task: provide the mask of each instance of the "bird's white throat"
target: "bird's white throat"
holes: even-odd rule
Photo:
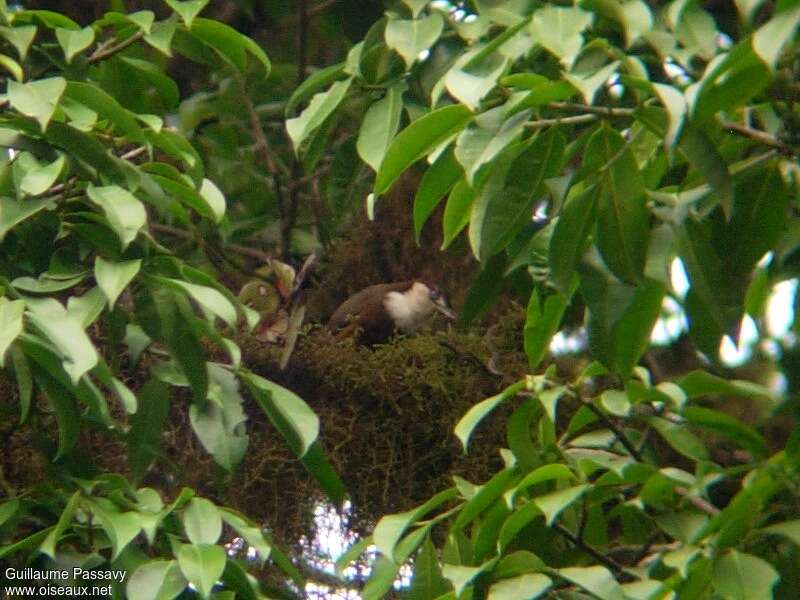
[[[405,333],[414,333],[417,329],[435,310],[434,305],[430,298],[430,289],[424,283],[416,282],[405,292],[392,291],[387,294],[384,301],[384,306],[398,329]]]

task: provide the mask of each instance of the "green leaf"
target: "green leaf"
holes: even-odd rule
[[[771,69],[775,69],[779,57],[783,48],[792,38],[800,24],[800,5],[787,3],[787,8],[775,14],[753,34],[752,43],[753,49]]]
[[[231,527],[253,548],[258,552],[258,560],[262,565],[269,558],[272,550],[272,546],[265,537],[261,529],[258,525],[237,512],[224,508],[219,508],[218,510],[223,520]]]
[[[644,34],[649,32],[653,25],[653,17],[649,7],[643,0],[582,0],[581,6],[594,10],[618,22],[623,28],[625,34],[626,48],[628,48]]]
[[[712,584],[716,592],[726,599],[737,600],[758,600],[772,597],[772,590],[776,583],[780,580],[780,576],[773,566],[761,558],[747,553],[732,550],[715,561],[712,578]]]
[[[618,583],[610,572],[603,566],[595,565],[597,566],[585,567],[564,568],[558,570],[559,575],[588,591],[593,595],[603,600],[624,600],[625,596]]]
[[[318,70],[313,73],[302,82],[294,91],[287,102],[285,110],[285,117],[293,117],[297,107],[309,99],[319,90],[333,83],[342,77],[345,72],[345,63],[339,63]]]
[[[681,152],[703,178],[707,180],[714,192],[714,200],[720,204],[727,217],[731,215],[734,195],[733,180],[726,163],[717,146],[703,131],[693,127],[685,127],[679,146]]]
[[[448,72],[445,76],[444,83],[449,93],[471,110],[476,110],[482,100],[491,90],[495,88],[499,79],[507,70],[511,61],[498,52],[491,53],[477,61],[473,60],[481,53],[481,49],[476,49],[470,53],[464,54]]]
[[[417,119],[397,135],[388,149],[376,177],[374,189],[377,196],[386,192],[400,175],[415,162],[433,150],[464,127],[472,117],[472,113],[467,107],[460,105],[451,105],[434,110]]]
[[[567,296],[557,291],[544,297],[543,303],[538,292],[535,288],[531,294],[526,313],[526,320],[523,332],[524,348],[528,361],[529,369],[532,373],[536,369],[548,352],[553,336],[558,332],[563,315],[571,299],[572,293]],[[573,290],[577,287],[573,285]]]
[[[193,497],[183,513],[182,519],[186,535],[193,544],[215,544],[220,538],[222,531],[222,519],[219,511],[213,503],[203,498]]]
[[[590,486],[584,484],[552,492],[548,494],[534,498],[534,502],[545,516],[548,527],[553,523],[560,513],[583,495]]]
[[[211,180],[204,178],[199,191],[200,195],[205,201],[206,205],[210,208],[213,215],[213,219],[215,223],[220,223],[225,214],[226,206],[225,197],[216,185]]]
[[[182,544],[177,554],[178,563],[183,574],[186,578],[198,591],[203,598],[210,598],[212,589],[223,573],[226,561],[225,549],[221,546],[205,544],[192,545],[188,544]]]
[[[688,106],[682,93],[673,86],[659,83],[653,83],[652,86],[667,112],[669,122],[667,130],[665,134],[665,143],[667,151],[671,154],[676,144],[686,118]]]
[[[76,491],[70,498],[60,516],[55,526],[48,531],[44,540],[39,548],[42,553],[46,554],[52,559],[56,559],[56,545],[64,532],[71,523],[77,507],[81,499],[80,491]]]
[[[384,35],[387,46],[395,50],[404,60],[409,70],[414,62],[419,59],[422,52],[429,49],[439,38],[444,26],[444,20],[439,12],[432,12],[428,15],[420,19],[409,20],[390,18],[386,24]]]
[[[379,556],[372,565],[369,578],[361,593],[363,600],[379,600],[385,597],[386,593],[390,590],[397,576],[400,566],[384,556]]]
[[[353,80],[349,78],[345,80],[334,82],[328,90],[315,94],[308,105],[299,116],[286,120],[286,129],[297,153],[304,142],[325,123],[343,101]]]
[[[69,64],[75,55],[89,47],[94,42],[95,34],[92,27],[88,26],[80,30],[76,30],[61,28],[57,28],[55,32],[57,40],[63,51],[66,59]]]
[[[26,60],[28,50],[37,32],[37,27],[33,25],[22,25],[15,27],[0,27],[0,35],[8,41],[17,50],[20,60]]]
[[[65,156],[60,154],[53,162],[41,167],[37,163],[27,170],[24,174],[19,184],[19,190],[24,194],[35,196],[44,193],[53,185],[60,175],[65,164]],[[19,161],[14,165],[20,164]]]
[[[244,402],[239,393],[239,384],[234,374],[218,365],[209,362],[208,367],[210,382],[207,402],[201,403],[194,402],[190,408],[190,418],[192,427],[206,450],[212,455],[217,463],[229,472],[234,470],[244,457],[248,444],[248,437],[244,429],[246,418],[242,408]]]
[[[580,194],[568,198],[560,214],[550,241],[549,261],[550,269],[550,278],[556,288],[563,294],[571,297],[574,289],[574,283],[577,267],[586,247],[587,239],[595,223],[598,202],[599,188],[592,187]]]
[[[532,36],[537,43],[543,46],[559,58],[566,69],[570,70],[574,61],[584,44],[582,33],[592,23],[592,14],[575,7],[560,7],[549,5],[538,10],[534,13],[530,28]]]
[[[174,36],[176,28],[176,20],[172,18],[164,21],[156,22],[151,29],[150,33],[145,35],[143,39],[151,46],[161,52],[168,57],[172,57],[172,40]]]
[[[448,581],[442,575],[436,551],[429,537],[425,541],[421,550],[414,561],[414,572],[407,595],[408,600],[430,600],[448,592],[450,588]]]
[[[547,591],[552,586],[552,580],[546,575],[539,573],[527,574],[501,580],[491,585],[488,593],[487,600],[531,600],[537,598]]]
[[[22,82],[24,78],[24,72],[22,66],[9,56],[0,53],[0,65],[7,71],[14,76],[14,77],[18,82]]]
[[[459,321],[466,325],[487,312],[500,297],[505,288],[506,282],[502,275],[507,266],[505,254],[500,253],[494,256],[485,264],[470,288],[462,304]]]
[[[70,99],[89,108],[110,121],[116,129],[127,136],[133,142],[144,143],[144,135],[133,114],[122,106],[110,95],[95,85],[71,81],[66,85],[65,97]]]
[[[503,144],[509,140],[503,138],[503,126],[494,141],[490,142],[479,160],[495,160],[494,164],[486,182],[481,188],[473,205],[469,226],[469,239],[474,254],[482,262],[502,250],[525,225],[529,223],[534,204],[544,194],[544,180],[558,174],[561,167],[566,140],[558,128],[552,128],[538,137],[526,148],[510,147],[496,158],[488,155],[497,139]],[[508,123],[521,116],[525,117],[526,113],[520,113],[507,122]],[[522,120],[516,123],[521,127]]]
[[[460,133],[456,140],[455,156],[464,168],[466,179],[470,185],[474,185],[476,172],[484,165],[490,162],[524,132],[524,124],[530,115],[530,111],[523,111],[504,120],[504,107],[501,106],[482,113],[476,117],[470,125]]]
[[[448,564],[444,564],[442,569],[444,577],[448,579],[453,585],[456,598],[460,597],[467,586],[483,573],[489,571],[496,563],[498,559],[492,559],[476,567]]]
[[[186,588],[187,582],[180,570],[176,560],[152,560],[138,566],[129,578],[125,591],[129,600],[171,600],[180,594]]]
[[[403,106],[402,95],[407,85],[399,84],[389,88],[384,98],[372,104],[365,114],[357,140],[357,150],[360,158],[377,172],[388,148],[398,129]]]
[[[60,76],[36,80],[26,83],[8,82],[7,94],[10,105],[23,114],[33,118],[40,124],[42,131],[45,131],[67,85],[66,80]]]
[[[318,441],[313,443],[301,460],[305,468],[313,475],[328,498],[333,503],[339,505],[344,501],[345,495],[345,486],[341,479],[327,458],[319,442]]]
[[[610,127],[604,126],[591,136],[587,144],[582,170],[588,174],[599,173],[598,189],[597,234],[595,242],[605,262],[614,274],[624,282],[639,282],[643,270],[647,249],[650,216],[647,208],[644,184],[634,157],[622,136]]]
[[[678,380],[678,384],[684,391],[688,397],[692,399],[709,395],[729,395],[775,402],[779,400],[773,391],[766,387],[746,380],[728,379],[714,375],[704,370],[695,370]]]
[[[208,4],[208,0],[188,0],[184,1],[176,0],[164,0],[181,18],[188,29],[192,29],[192,23],[195,18],[203,9]]]
[[[455,184],[450,193],[445,208],[443,218],[443,239],[441,250],[446,249],[455,239],[462,230],[466,227],[469,222],[472,205],[475,199],[476,191],[462,178]]]
[[[763,437],[756,431],[737,419],[720,411],[701,407],[691,406],[684,409],[681,415],[688,421],[695,425],[715,431],[735,441],[758,458],[764,458],[770,453]]]
[[[469,440],[476,426],[500,404],[509,398],[514,396],[525,388],[525,382],[516,382],[497,395],[482,401],[472,407],[459,421],[455,427],[454,432],[461,442],[465,452],[467,451]]]
[[[375,527],[372,536],[376,548],[384,555],[396,562],[395,550],[398,543],[407,529],[423,517],[438,507],[456,497],[456,488],[449,488],[439,493],[418,507],[402,513],[383,516]]]
[[[771,534],[775,534],[783,536],[790,540],[796,545],[800,546],[800,519],[781,522],[760,529],[760,533]]]
[[[514,492],[514,496],[525,491],[530,487],[546,481],[569,479],[575,479],[575,475],[566,465],[555,463],[541,466],[526,475],[517,485]]]
[[[572,87],[580,92],[587,104],[594,104],[595,97],[597,93],[609,80],[614,75],[618,69],[619,65],[619,61],[615,61],[591,73],[573,74],[565,74],[563,78],[570,83]]]
[[[209,311],[223,320],[229,326],[233,328],[236,326],[237,318],[236,309],[229,299],[219,291],[211,287],[187,282],[181,279],[176,279],[157,277],[156,280],[175,289],[185,293],[195,301],[204,309]]]
[[[497,473],[485,484],[479,487],[477,491],[461,509],[451,529],[452,532],[461,530],[469,525],[483,512],[490,508],[510,487],[516,483],[518,476],[516,469],[507,468]]]
[[[28,362],[22,350],[17,346],[12,346],[10,349],[14,372],[17,385],[20,410],[20,417],[19,421],[22,425],[27,419],[30,409],[33,391],[33,380]]]
[[[613,328],[614,367],[616,372],[624,379],[629,378],[631,373],[648,347],[653,329],[661,313],[662,305],[666,290],[666,286],[661,282],[645,278],[636,289],[630,303]]]
[[[269,61],[263,51],[248,38],[224,23],[210,19],[197,17],[194,20],[190,31],[191,35],[200,40],[214,50],[216,54],[240,73],[245,73],[247,66],[247,52],[254,54],[262,63],[268,72],[270,68]]]
[[[55,198],[49,197],[35,199],[31,198],[27,198],[18,200],[8,197],[0,196],[0,243],[4,239],[5,235],[21,222],[37,213],[43,209],[55,203]]]
[[[25,307],[25,302],[22,300],[10,300],[5,297],[0,297],[0,367],[5,367],[5,355],[12,343],[23,330],[23,314]]]
[[[86,190],[88,196],[92,201],[103,209],[111,227],[115,231],[121,242],[124,250],[135,239],[139,231],[147,222],[147,214],[141,201],[124,188],[116,185],[97,187],[90,183]]]
[[[139,533],[142,529],[137,512],[121,512],[117,506],[105,498],[97,498],[88,502],[91,511],[103,528],[111,541],[112,549],[112,560],[115,560],[126,547]]]
[[[28,301],[28,316],[33,324],[52,342],[63,358],[63,367],[69,376],[74,386],[83,375],[97,364],[98,358],[97,351],[83,328],[82,324],[74,315],[70,315],[59,302],[52,298]]]
[[[284,437],[292,450],[300,457],[304,456],[318,436],[319,428],[319,420],[315,414],[301,398],[289,390],[275,383],[249,372],[243,372],[242,377],[253,395],[270,420]]]
[[[413,213],[415,236],[418,244],[419,242],[423,226],[431,215],[442,198],[455,184],[462,175],[462,170],[454,155],[453,147],[448,147],[425,172],[415,194]]]
[[[148,380],[138,394],[139,405],[136,414],[130,418],[130,429],[127,436],[128,461],[134,480],[138,481],[143,477],[152,461],[159,456],[162,439],[162,433],[169,413],[170,401],[168,390],[165,384],[157,379],[153,378]]]
[[[98,256],[95,260],[95,265],[94,274],[98,285],[108,301],[110,309],[113,310],[115,302],[123,291],[133,279],[139,271],[141,266],[141,259],[118,262],[109,262]]]
[[[709,459],[708,452],[703,442],[686,427],[671,422],[661,417],[649,417],[648,422],[669,444],[674,449],[681,454],[695,461],[704,461]]]

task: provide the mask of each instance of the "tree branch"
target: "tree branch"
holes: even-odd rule
[[[110,45],[106,43],[99,45],[97,49],[89,56],[88,60],[89,64],[94,64],[106,59],[123,50],[129,46],[135,43],[144,37],[144,31],[140,31],[117,44]]]
[[[616,437],[633,458],[639,462],[644,462],[642,455],[620,427],[592,402],[588,400],[583,399],[583,404],[589,408],[598,418],[600,421],[614,433]]]
[[[554,523],[552,527],[559,533],[570,541],[574,545],[585,552],[590,555],[596,560],[609,568],[619,574],[624,574],[624,567],[613,559],[605,555],[592,547],[571,533],[564,527],[558,523]]]
[[[719,514],[720,510],[707,501],[693,494],[686,488],[682,486],[677,486],[673,489],[676,493],[684,498],[701,511],[711,516],[715,516]]]
[[[720,125],[726,129],[741,136],[748,137],[761,143],[778,149],[785,153],[792,155],[797,153],[796,149],[780,140],[776,137],[764,131],[754,129],[746,125],[728,121],[720,121]]]

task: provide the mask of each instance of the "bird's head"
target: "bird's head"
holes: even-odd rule
[[[450,319],[456,319],[456,314],[449,305],[445,296],[438,287],[415,279],[404,291],[392,291],[387,294],[384,303],[387,312],[397,328],[406,333],[412,333],[436,311],[440,312]]]

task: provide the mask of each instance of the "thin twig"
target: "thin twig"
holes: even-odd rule
[[[711,516],[715,516],[719,514],[720,510],[707,501],[695,495],[685,487],[681,486],[677,486],[673,489],[676,493],[684,498],[701,511]]]
[[[640,462],[644,462],[642,454],[634,445],[621,428],[615,423],[601,410],[589,400],[583,400],[583,403],[598,417],[600,421],[614,433],[616,437],[634,459]]]
[[[783,142],[776,137],[766,132],[752,128],[742,124],[726,121],[721,121],[720,124],[722,127],[740,135],[750,138],[764,144],[778,149],[785,153],[792,154],[796,154],[797,150],[791,146]]]
[[[552,528],[570,541],[574,545],[593,557],[599,562],[603,564],[612,570],[620,574],[624,574],[624,567],[614,560],[590,546],[582,540],[578,538],[570,532],[564,527],[558,523],[554,523]]]
[[[535,129],[542,128],[564,124],[572,124],[592,122],[598,120],[599,116],[595,114],[584,114],[570,117],[546,119],[535,120],[525,123],[525,128]]]
[[[129,46],[135,43],[144,37],[144,31],[139,31],[139,32],[114,45],[110,45],[102,44],[92,53],[88,59],[89,64],[94,64],[106,59],[123,50]]]
[[[272,259],[271,255],[260,250],[237,244],[226,244],[224,248],[233,252],[259,260],[266,263]],[[197,239],[196,235],[189,231],[158,223],[151,223],[150,228],[154,231],[187,240]]]
[[[628,108],[619,108],[589,105],[577,103],[563,102],[552,102],[545,105],[549,108],[555,110],[569,110],[587,113],[593,113],[602,116],[624,116],[629,117],[634,114],[634,109]]]

